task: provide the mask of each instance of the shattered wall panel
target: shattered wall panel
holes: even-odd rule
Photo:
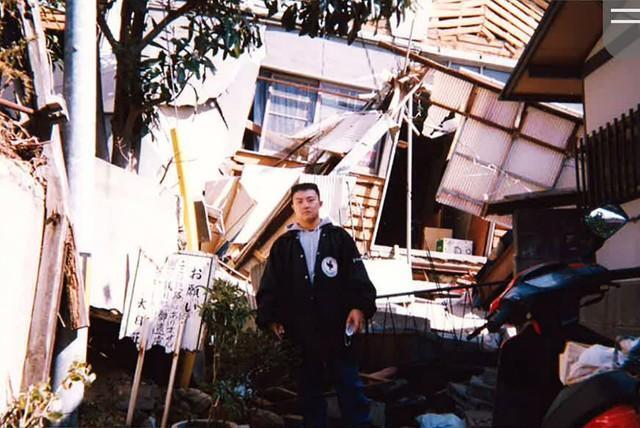
[[[428,113],[424,123],[422,132],[425,136],[429,136],[433,138],[435,134],[440,132],[446,118],[450,116],[450,111],[435,105],[431,105],[428,109]]]
[[[290,188],[298,179],[302,170],[285,168],[275,168],[258,165],[246,165],[244,169],[242,177],[240,181],[250,195],[256,202],[256,206],[250,215],[245,225],[233,242],[235,244],[246,244],[258,233],[287,194]]]
[[[315,143],[314,146],[319,149],[336,153],[343,154],[349,152],[354,146],[358,142],[363,138],[369,129],[371,129],[381,117],[381,113],[377,111],[368,111],[361,113],[348,113],[344,114],[342,120],[330,131]]]

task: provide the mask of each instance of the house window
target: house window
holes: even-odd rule
[[[505,84],[511,74],[509,72],[483,67],[483,72],[482,74],[495,80],[499,81]]]
[[[328,83],[322,82],[320,83],[318,121],[323,120],[333,115],[347,112],[358,111],[364,107],[365,102],[354,98],[362,92],[356,90]],[[342,94],[346,96],[340,96],[335,94]]]
[[[271,154],[283,154],[287,149],[288,140],[282,139],[281,135],[290,136],[314,123],[317,123],[333,115],[362,110],[367,102],[356,97],[364,91],[355,88],[263,70],[258,79],[253,109],[253,121],[262,127],[262,134],[253,148]],[[359,163],[358,171],[368,173],[377,173],[380,143]]]
[[[261,140],[261,149],[268,152],[278,153],[287,148],[284,141],[271,134],[272,133],[291,135],[313,123],[318,95],[316,91],[307,89],[305,87],[317,87],[318,82],[292,78],[284,75],[272,74],[273,81],[269,81],[266,87],[266,101],[262,123],[263,133]],[[291,84],[275,82],[291,82]]]

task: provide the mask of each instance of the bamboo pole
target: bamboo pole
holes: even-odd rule
[[[184,168],[184,160],[182,154],[182,147],[177,128],[171,128],[171,136],[174,153],[174,157],[179,184],[180,191],[183,201],[184,224],[187,241],[187,249],[191,251],[198,251],[199,249],[197,226],[194,206],[193,201],[188,191],[188,175]],[[182,364],[180,375],[179,385],[184,388],[188,387],[190,382],[195,362],[195,352],[185,352]]]
[[[172,363],[165,401],[163,415],[161,423],[161,428],[166,428],[167,426],[170,407],[172,399],[172,394],[173,388],[175,381],[176,374],[179,357],[182,338],[185,326],[185,321],[184,319],[180,321],[179,329],[176,340],[172,359]]]

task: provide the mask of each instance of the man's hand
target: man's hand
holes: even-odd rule
[[[355,333],[359,332],[363,326],[365,317],[362,311],[358,309],[352,309],[349,314],[347,318],[345,327],[351,325]]]
[[[282,339],[284,335],[285,331],[284,327],[282,324],[273,322],[275,323],[269,323],[269,329],[279,338],[277,339]]]

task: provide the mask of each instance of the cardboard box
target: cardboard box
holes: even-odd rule
[[[425,250],[436,251],[437,241],[444,238],[452,238],[452,229],[442,228],[429,227],[425,227],[423,234],[424,238],[422,248]]]
[[[457,254],[468,255],[473,255],[473,241],[447,238],[438,239],[437,243],[436,250],[440,252]]]

